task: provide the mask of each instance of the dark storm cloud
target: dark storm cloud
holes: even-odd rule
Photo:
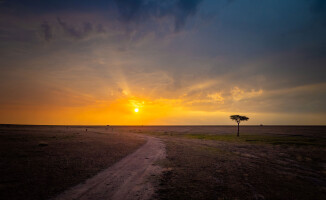
[[[175,32],[181,30],[184,26],[188,18],[195,15],[202,0],[168,0],[164,1],[156,0],[111,0],[103,1],[105,0],[95,1],[60,1],[56,0],[42,1],[33,1],[13,0],[4,3],[2,7],[6,7],[14,10],[21,15],[25,13],[36,13],[40,14],[49,13],[55,13],[61,11],[75,11],[90,12],[95,11],[102,15],[107,16],[109,20],[112,20],[112,16],[117,15],[116,17],[123,23],[142,23],[146,21],[155,20],[167,17],[170,17],[174,19]],[[74,28],[63,25],[68,32],[76,37],[81,37]]]
[[[45,21],[40,25],[40,33],[42,37],[43,37],[45,41],[49,42],[54,39],[54,36],[58,36],[62,35],[62,32],[69,38],[76,40],[80,40],[85,38],[91,35],[101,34],[106,33],[106,31],[102,24],[93,24],[89,22],[85,22],[77,24],[70,23],[61,19],[62,18],[57,18],[56,22],[51,24],[49,22]],[[59,26],[59,30],[61,30],[61,33],[54,27]]]

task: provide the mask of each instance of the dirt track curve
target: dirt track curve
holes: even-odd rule
[[[154,165],[155,161],[165,158],[165,146],[160,139],[152,137],[146,137],[147,141],[145,144],[133,153],[127,156],[115,164],[95,176],[76,186],[64,192],[55,198],[55,200],[71,200],[75,199],[82,200],[142,200],[150,199],[154,193],[154,187],[150,181],[150,177],[157,175],[162,171],[161,167]]]

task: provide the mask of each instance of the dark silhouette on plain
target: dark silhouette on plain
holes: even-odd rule
[[[232,115],[231,114],[230,119],[236,121],[238,125],[237,137],[239,137],[239,125],[241,121],[248,121],[249,119],[249,118],[245,116],[236,115]]]

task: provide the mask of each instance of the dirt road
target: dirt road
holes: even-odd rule
[[[146,137],[147,141],[143,146],[117,163],[93,177],[78,185],[66,191],[55,198],[55,200],[70,200],[74,199],[83,200],[104,200],[108,199],[113,200],[135,200],[133,199],[142,200],[150,199],[154,193],[154,188],[150,180],[151,177],[154,177],[160,173],[162,169],[153,163],[156,161],[165,158],[165,147],[163,143],[160,139],[152,137]]]

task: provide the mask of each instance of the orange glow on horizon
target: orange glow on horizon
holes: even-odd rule
[[[235,112],[219,110],[217,105],[211,109],[202,110],[189,106],[189,102],[179,98],[174,99],[150,98],[131,96],[124,96],[116,99],[104,100],[91,99],[87,97],[87,101],[83,98],[78,99],[80,103],[79,105],[73,104],[65,106],[61,104],[50,103],[41,105],[11,105],[3,106],[0,110],[0,119],[1,123],[24,124],[57,125],[147,125],[203,125],[226,124],[233,125],[233,122],[229,120],[229,116]],[[265,123],[261,119],[266,119],[270,121],[277,117],[289,118],[291,115],[276,113],[265,114],[263,113],[245,113],[253,119],[250,124],[256,124]],[[298,121],[301,122],[299,118],[293,118],[293,124]],[[317,115],[310,120],[316,120],[321,116]],[[68,97],[65,102],[71,102]]]

